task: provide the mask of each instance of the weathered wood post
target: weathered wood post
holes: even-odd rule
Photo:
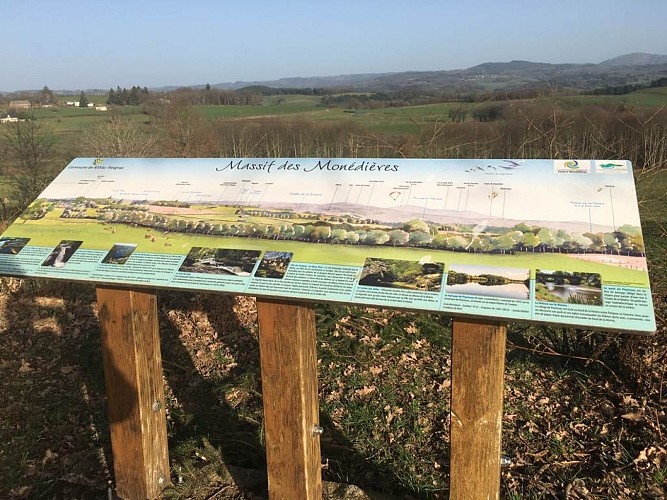
[[[322,491],[316,348],[315,317],[312,305],[258,298],[257,303],[260,334],[259,338],[261,367],[269,495],[272,500],[313,500],[322,498]]]
[[[101,330],[102,352],[107,393],[116,489],[118,496],[124,499],[137,499],[156,498],[170,480],[163,382],[157,309],[157,297],[155,292],[119,287],[97,286],[97,298]]]
[[[499,499],[500,471],[506,331],[506,325],[492,321],[455,319],[453,325],[452,354],[451,419],[450,498],[456,500],[485,499]]]

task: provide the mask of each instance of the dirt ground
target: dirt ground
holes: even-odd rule
[[[551,330],[531,330],[529,325],[515,325],[508,336],[503,447],[514,463],[502,473],[503,498],[665,498],[667,471],[665,352],[659,343],[666,335],[661,305],[659,336],[647,340]],[[321,414],[328,420],[322,441],[325,479],[325,499],[445,498],[448,475],[448,443],[449,356],[438,330],[446,326],[440,318],[363,309],[348,315],[330,314],[329,323],[318,324]],[[101,499],[113,495],[113,470],[94,286],[2,278],[0,297],[0,498]],[[158,296],[172,483],[163,496],[169,499],[266,499],[266,477],[263,447],[262,410],[255,301],[251,298],[161,291]],[[413,472],[421,484],[401,482],[406,471]],[[439,491],[413,492],[436,481]],[[602,352],[616,352],[617,366]],[[433,337],[426,333],[436,321]],[[660,286],[655,292],[667,296]]]
[[[116,498],[113,479],[113,464],[107,418],[96,304],[93,287],[50,283],[45,288],[16,280],[3,278],[0,300],[0,401],[0,498],[15,499],[26,498],[89,499]],[[192,295],[177,295],[166,299],[161,314],[161,327],[166,330],[163,349],[170,432],[176,427],[174,413],[187,405],[192,412],[197,402],[191,398],[201,389],[210,390],[209,385],[201,377],[189,377],[193,372],[206,373],[213,369],[201,349],[202,339],[193,331],[198,328],[212,335],[238,335],[239,329],[251,334],[237,340],[236,349],[243,350],[248,343],[250,356],[258,354],[252,334],[256,318],[254,300],[249,298],[209,297],[205,300],[218,314],[209,316],[193,303],[197,301]],[[198,452],[198,470],[184,471],[177,466],[172,472],[173,486],[165,491],[164,498],[254,499],[267,498],[266,470],[227,465],[212,447],[209,458]],[[367,493],[355,486],[332,482],[324,482],[325,498],[354,500],[399,498],[372,492]],[[187,311],[168,308],[186,300]],[[179,446],[178,439],[172,439],[170,447]],[[215,425],[225,426],[226,422],[220,418]]]

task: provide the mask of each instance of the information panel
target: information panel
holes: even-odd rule
[[[654,332],[656,328],[631,163],[617,160],[480,160],[289,158],[239,159],[137,159],[81,158],[73,160],[0,238],[0,274],[167,288],[220,291],[226,293],[348,303],[550,323],[619,331]]]

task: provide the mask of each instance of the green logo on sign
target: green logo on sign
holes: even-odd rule
[[[622,164],[607,163],[599,165],[600,168],[605,169],[612,169],[616,167],[621,167],[625,166]]]

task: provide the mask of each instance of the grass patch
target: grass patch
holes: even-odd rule
[[[620,105],[646,107],[659,107],[667,105],[667,88],[652,88],[639,90],[623,95],[590,95],[574,96],[558,99],[563,101],[580,105]]]
[[[56,134],[70,135],[90,128],[96,124],[106,121],[109,117],[109,111],[105,112],[97,111],[93,108],[80,108],[69,106],[62,106],[51,108],[36,108],[30,112],[35,118],[50,125]],[[123,107],[115,108],[114,112],[121,115],[125,118],[142,123],[146,123],[150,120],[149,116],[145,114],[140,106],[127,106]]]
[[[315,96],[271,96],[264,99],[264,104],[260,105],[224,105],[218,106],[214,105],[196,106],[191,108],[201,116],[208,119],[220,119],[258,117],[268,117],[297,114],[312,111],[318,105],[320,98]]]
[[[76,228],[77,238],[84,241],[82,248],[101,250],[107,250],[117,243],[138,243],[137,252],[156,253],[187,254],[191,247],[224,248],[251,250],[292,252],[296,262],[362,266],[367,257],[401,260],[418,261],[429,254],[432,261],[443,262],[448,266],[452,263],[463,264],[481,264],[499,267],[512,267],[532,269],[563,269],[573,272],[586,272],[599,273],[604,281],[621,282],[636,286],[648,286],[645,272],[601,263],[580,261],[565,254],[534,252],[520,252],[513,255],[479,254],[418,248],[335,244],[318,244],[295,241],[173,233],[165,234],[123,224],[104,225],[97,221],[81,219],[52,220],[48,218],[16,224],[4,233],[8,236],[32,238],[30,244],[36,246],[54,247],[61,241],[63,225]],[[145,234],[151,234],[155,239],[145,238]]]

